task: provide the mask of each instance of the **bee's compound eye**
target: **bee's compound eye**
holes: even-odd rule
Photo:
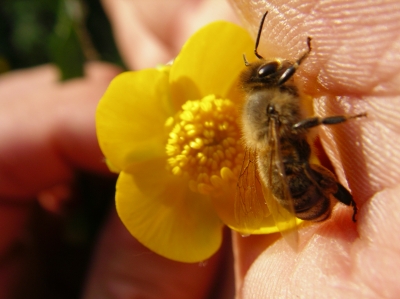
[[[274,61],[275,62],[270,62],[263,65],[259,68],[258,72],[258,76],[261,77],[266,77],[272,74],[276,73],[279,63]]]

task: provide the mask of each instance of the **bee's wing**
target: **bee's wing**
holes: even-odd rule
[[[298,237],[296,220],[293,202],[286,177],[280,149],[278,130],[278,128],[273,118],[269,126],[269,131],[267,137],[267,143],[269,144],[269,148],[267,156],[267,162],[269,172],[267,175],[267,186],[262,185],[262,188],[267,206],[273,217],[276,225],[284,238],[294,249],[297,249],[298,241]],[[279,200],[272,193],[270,186],[273,186],[273,171],[277,168],[279,181],[282,189],[281,193],[283,194],[283,201],[285,202],[286,208],[279,204]]]
[[[257,156],[255,150],[253,150],[246,148],[245,154],[236,189],[235,204],[235,218],[241,228],[246,232],[250,233],[260,227],[264,219],[270,214],[264,199],[261,182],[258,173],[256,160]]]

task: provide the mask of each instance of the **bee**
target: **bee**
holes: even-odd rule
[[[357,205],[349,191],[341,184],[337,180],[334,174],[323,166],[309,162],[312,154],[309,136],[312,128],[322,125],[333,125],[345,122],[350,119],[366,116],[365,113],[348,116],[344,115],[324,117],[307,117],[301,106],[299,92],[293,81],[293,76],[300,65],[312,51],[311,38],[307,38],[307,50],[294,62],[282,59],[266,60],[257,51],[264,22],[268,12],[266,12],[261,20],[255,44],[254,52],[258,60],[250,64],[243,55],[245,67],[240,77],[241,87],[246,94],[246,98],[242,114],[242,129],[243,137],[246,148],[245,156],[237,184],[235,203],[235,212],[236,218],[249,233],[261,226],[271,213],[278,228],[291,245],[296,246],[297,242],[296,217],[303,220],[317,221],[323,221],[329,218],[335,199],[353,208],[352,220],[356,222]]]

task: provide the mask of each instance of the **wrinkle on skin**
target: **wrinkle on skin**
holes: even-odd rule
[[[269,247],[267,241],[264,248],[248,246],[246,238],[236,241],[237,284],[242,286],[239,298],[359,298],[395,298],[400,290],[398,284],[391,278],[399,275],[400,264],[399,253],[400,243],[394,233],[398,226],[400,210],[398,194],[400,174],[398,136],[400,131],[399,80],[400,57],[397,53],[400,42],[399,26],[400,8],[395,1],[374,2],[324,1],[293,1],[295,2],[230,0],[253,34],[257,31],[260,17],[265,11],[269,11],[261,39],[259,51],[264,57],[296,58],[304,51],[306,36],[312,36],[312,52],[296,73],[295,79],[301,91],[313,97],[315,114],[322,116],[367,112],[367,118],[350,121],[344,124],[319,128],[321,142],[334,167],[340,181],[350,189],[360,209],[356,224],[351,222],[351,209],[340,204],[336,205],[331,220],[310,225],[306,230],[300,229],[302,250],[295,254],[281,239]],[[251,262],[247,256],[256,256]]]
[[[348,220],[348,213],[342,213],[343,209],[324,225],[314,226],[313,231],[300,253],[296,255],[284,242],[278,242],[261,253],[252,265],[244,279],[244,285],[241,298],[378,298],[394,298],[398,295],[399,289],[396,279],[400,274],[399,265],[400,243],[392,241],[397,239],[400,219],[396,213],[400,207],[397,197],[400,191],[399,187],[376,194],[369,202],[365,204],[359,216],[358,225],[359,236],[354,237],[354,233]],[[396,220],[388,222],[388,218]]]
[[[305,43],[307,36],[312,37],[313,52],[302,65],[298,72],[298,77],[304,77],[310,84],[304,86],[304,91],[308,94],[315,95],[324,90],[335,90],[337,94],[374,94],[383,95],[394,92],[386,87],[399,88],[391,83],[398,82],[399,66],[390,62],[400,59],[397,55],[400,43],[398,17],[399,9],[396,1],[388,1],[380,2],[378,7],[372,2],[364,2],[352,3],[342,1],[294,1],[282,3],[278,1],[269,1],[267,6],[261,1],[231,1],[239,11],[239,16],[248,24],[253,35],[257,32],[259,19],[262,13],[269,11],[260,44],[260,53],[266,57],[279,57],[291,59],[296,57],[306,49]]]

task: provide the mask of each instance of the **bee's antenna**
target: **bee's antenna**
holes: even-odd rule
[[[245,66],[249,66],[250,65],[246,58],[246,56],[247,55],[243,54],[243,58],[245,65]]]
[[[260,59],[264,59],[258,52],[257,50],[259,43],[263,27],[264,22],[266,17],[268,13],[268,11],[266,11],[263,16],[260,22],[259,28],[256,40],[254,52],[256,56]]]
[[[312,50],[311,43],[312,38],[311,37],[307,37],[307,41],[308,51],[303,54],[302,57],[299,58],[297,62],[298,65],[300,65],[303,61],[304,60],[306,59]]]

